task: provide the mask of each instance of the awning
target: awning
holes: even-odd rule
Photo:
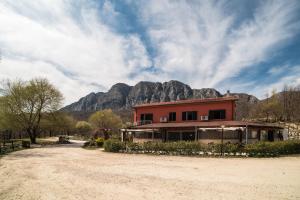
[[[204,130],[202,131],[209,130],[229,130],[234,131],[239,130],[243,130],[246,128],[244,127],[227,127],[223,128],[198,128],[198,130]]]
[[[149,132],[158,131],[158,129],[120,129],[121,131],[126,132],[124,131],[129,132]]]
[[[228,127],[249,127],[266,128],[279,129],[283,129],[283,127],[277,124],[261,123],[250,122],[238,121],[198,121],[194,122],[178,122],[180,123],[174,122],[160,123],[156,123],[141,125],[137,126],[131,129],[150,129],[171,128],[185,128],[189,127],[206,128],[220,128],[223,126],[227,128]]]

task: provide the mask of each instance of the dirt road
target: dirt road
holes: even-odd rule
[[[129,200],[142,199],[219,199],[300,199],[300,157],[290,157],[263,159],[238,159],[199,158],[163,156],[131,155],[107,153],[98,150],[85,150],[75,145],[66,145],[58,147],[38,148],[14,152],[0,159],[0,199],[50,200],[55,199],[81,199],[114,199],[118,200],[123,199]]]

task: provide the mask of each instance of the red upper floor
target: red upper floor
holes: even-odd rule
[[[149,104],[138,105],[134,107],[134,122],[141,124],[138,122],[142,122],[142,124],[149,123],[174,122],[179,122],[202,121],[211,121],[220,120],[229,121],[234,120],[235,116],[235,101],[238,99],[235,97],[224,97],[220,98],[197,99],[189,100],[185,100],[170,102],[155,103]]]

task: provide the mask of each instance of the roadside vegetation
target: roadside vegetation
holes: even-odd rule
[[[147,142],[143,143],[121,142],[117,140],[108,140],[104,142],[104,150],[108,152],[132,153],[143,154],[168,155],[200,156],[227,156],[260,157],[273,157],[283,155],[296,154],[300,154],[300,140],[293,140],[273,142],[259,142],[257,143],[244,145],[227,143],[223,145],[219,144],[202,144],[198,142],[168,142],[164,143],[160,142]]]
[[[96,112],[91,114],[87,121],[77,120],[69,114],[59,110],[62,105],[63,97],[59,90],[52,85],[47,79],[36,78],[28,81],[19,80],[13,81],[8,80],[3,82],[1,86],[0,101],[0,154],[3,154],[24,148],[22,144],[28,143],[28,147],[33,146],[29,144],[36,144],[44,146],[54,144],[68,144],[70,139],[84,140],[87,141],[84,147],[93,147],[98,148],[103,146],[104,140],[118,137],[118,129],[123,126],[121,118],[109,109]],[[58,141],[46,140],[41,138],[58,137]]]
[[[85,148],[99,148],[103,147],[104,141],[109,139],[112,138],[119,138],[118,131],[123,125],[120,117],[114,113],[110,109],[106,109],[106,110],[96,112],[89,117],[89,122],[80,122],[80,128],[83,129],[89,130],[93,130],[91,136],[87,142],[84,145]]]
[[[41,126],[41,122],[54,112],[57,111],[61,104],[63,98],[61,93],[52,85],[45,79],[33,79],[26,82],[21,81],[17,81],[13,82],[7,81],[4,86],[4,95],[1,99],[1,107],[3,119],[2,122],[6,125],[3,125],[12,129],[21,129],[25,131],[28,135],[32,143],[36,143],[37,134]]]
[[[162,143],[148,142],[144,144],[140,144],[129,142],[125,143],[119,142],[119,129],[130,124],[123,123],[119,115],[108,109],[92,113],[84,119],[77,120],[69,114],[59,110],[62,104],[63,96],[58,89],[53,86],[47,79],[36,78],[28,81],[17,80],[15,81],[5,81],[3,85],[0,96],[0,154],[30,147],[33,144],[45,145],[69,143],[69,139],[85,140],[84,148],[94,149],[104,147],[105,151],[112,152],[143,153],[177,155],[207,155],[211,156],[215,155],[256,156],[274,156],[299,153],[299,140],[267,143],[261,142],[254,144],[250,144],[243,146],[236,144],[226,144],[222,146],[218,144],[210,144],[206,145],[192,142],[184,142]],[[294,132],[299,135],[300,111],[299,107],[300,101],[300,87],[290,87],[286,86],[282,92],[278,93],[273,92],[273,95],[258,103],[252,106],[246,120],[257,120],[269,122],[281,122],[288,125],[288,130]],[[58,141],[45,140],[41,139],[54,136],[59,137]]]
[[[275,122],[285,127],[288,131],[289,138],[293,138],[300,139],[300,108],[299,110],[300,102],[300,85],[296,86],[291,86],[285,85],[282,91],[278,92],[275,90],[272,91],[271,95],[266,94],[265,99],[257,103],[250,106],[244,105],[245,109],[249,111],[245,113],[248,113],[244,116],[244,120],[251,121],[271,122]]]

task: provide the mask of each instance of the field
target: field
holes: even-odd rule
[[[44,200],[53,199],[129,199],[173,199],[295,199],[300,199],[300,156],[273,158],[205,158],[162,156],[138,155],[105,153],[100,150],[87,150],[80,148],[80,143],[71,145],[53,146],[18,151],[0,158],[0,199]]]

